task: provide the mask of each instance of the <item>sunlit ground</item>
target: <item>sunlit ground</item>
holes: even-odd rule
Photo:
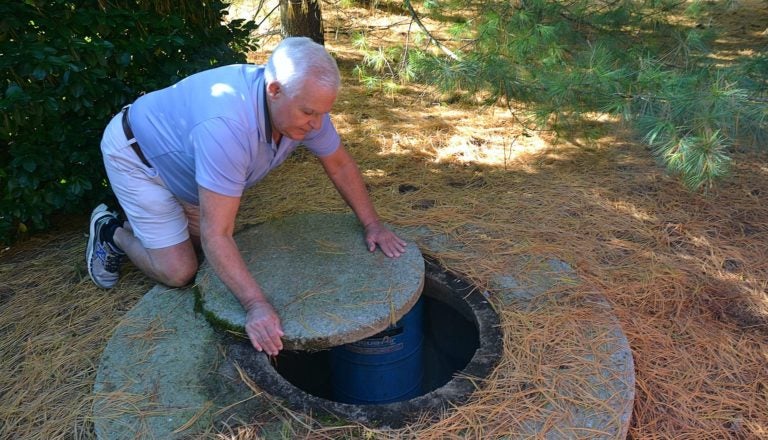
[[[409,18],[382,10],[325,6],[327,47],[337,56],[344,75],[344,86],[333,112],[334,123],[362,170],[374,202],[384,220],[398,226],[428,225],[487,257],[471,260],[450,252],[437,257],[483,286],[496,271],[509,269],[519,256],[561,259],[575,268],[585,292],[598,292],[608,300],[632,347],[637,377],[631,439],[684,438],[696,439],[763,438],[768,434],[768,224],[768,168],[765,154],[737,152],[732,175],[706,194],[690,193],[657,165],[644,145],[616,120],[591,114],[578,126],[557,133],[527,129],[503,106],[483,106],[435,93],[418,85],[405,85],[396,95],[364,88],[350,71],[363,57],[349,42],[349,29],[365,28],[374,44],[401,41],[403,35],[386,28],[387,23],[398,22],[397,32],[407,29]],[[117,322],[153,284],[130,265],[126,265],[117,291],[101,292],[88,279],[83,260],[87,219],[87,212],[51,233],[39,235],[0,254],[0,363],[0,432],[12,439],[92,438],[91,403],[92,384],[99,357]],[[547,355],[564,346],[558,337],[590,317],[564,306],[557,316],[503,309],[505,339],[510,355],[496,387],[440,423],[416,425],[413,432],[374,432],[339,426],[322,426],[276,406],[271,413],[254,415],[254,424],[221,438],[253,438],[266,423],[279,423],[287,438],[339,438],[343,433],[356,432],[360,438],[489,438],[488,433],[507,434],[546,398],[560,391],[529,388],[546,371],[559,371],[556,364],[546,363]],[[237,227],[307,211],[349,212],[312,156],[300,152],[245,195]],[[745,36],[765,46],[764,28],[768,22],[768,3],[744,0],[728,14],[736,40],[723,39],[722,60],[755,47],[739,48]],[[274,19],[261,27],[264,35],[276,30]],[[263,39],[265,50],[277,41],[276,34]],[[263,62],[267,52],[250,54],[251,61]],[[400,185],[408,185],[415,190],[401,193]]]

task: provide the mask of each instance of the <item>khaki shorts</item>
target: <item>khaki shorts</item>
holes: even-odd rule
[[[157,249],[169,247],[184,242],[192,235],[199,236],[199,207],[187,203],[175,197],[167,188],[155,169],[148,167],[143,164],[129,144],[122,127],[122,113],[118,113],[110,122],[105,130],[101,143],[102,154],[109,182],[136,236],[146,249]]]

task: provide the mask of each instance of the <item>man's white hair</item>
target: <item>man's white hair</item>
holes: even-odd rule
[[[264,74],[267,84],[276,81],[282,86],[284,93],[292,97],[301,91],[302,87],[307,80],[312,80],[312,85],[337,92],[341,84],[339,71],[335,61],[322,45],[318,44],[306,37],[290,37],[284,39],[273,51],[266,64]]]

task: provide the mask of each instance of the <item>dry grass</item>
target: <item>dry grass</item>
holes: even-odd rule
[[[688,193],[653,164],[648,152],[612,120],[586,120],[582,130],[559,138],[540,134],[526,137],[503,109],[434,102],[418,90],[405,90],[395,98],[367,92],[348,76],[333,117],[350,151],[357,158],[379,212],[386,221],[399,226],[424,225],[453,237],[483,259],[447,252],[437,256],[450,267],[485,285],[493,275],[512,267],[524,278],[527,268],[518,266],[520,256],[553,257],[569,262],[583,281],[573,297],[597,288],[606,297],[629,340],[635,357],[637,384],[630,438],[722,439],[768,437],[768,162],[763,154],[736,152],[734,176],[706,195]],[[151,283],[129,266],[117,289],[103,293],[89,282],[83,261],[87,217],[64,219],[58,230],[2,251],[0,264],[0,438],[48,439],[93,437],[90,421],[91,391],[99,357],[118,319],[149,289]],[[399,431],[375,430],[355,425],[325,427],[313,418],[276,405],[267,422],[282,421],[274,435],[286,438],[495,438],[514,431],[527,418],[547,417],[546,395],[561,397],[591,385],[580,380],[579,368],[560,370],[557,366],[584,364],[583,329],[593,310],[577,301],[555,301],[546,308],[528,311],[501,308],[506,347],[503,363],[472,400],[437,423],[417,423]],[[239,219],[240,226],[300,212],[347,210],[315,160],[300,153],[246,195]],[[341,35],[327,43],[347,73],[360,58]],[[259,436],[261,424],[223,431],[218,437],[244,439]],[[568,432],[562,437],[596,437],[597,432]],[[598,399],[583,404],[601,405]]]

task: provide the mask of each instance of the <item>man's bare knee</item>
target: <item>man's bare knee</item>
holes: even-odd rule
[[[164,271],[160,275],[162,282],[170,287],[182,287],[192,283],[197,272],[198,266],[196,262],[192,263],[188,263],[184,265],[175,265],[171,267],[166,267]]]
[[[151,273],[156,280],[171,287],[181,287],[187,285],[193,280],[198,268],[198,260],[191,242],[189,240],[185,242],[168,248],[148,250],[151,261]]]

